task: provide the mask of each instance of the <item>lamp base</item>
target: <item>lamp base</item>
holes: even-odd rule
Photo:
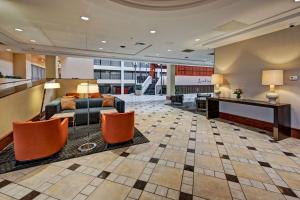
[[[274,104],[278,103],[277,102],[277,100],[279,96],[276,92],[269,92],[266,94],[266,98],[268,98],[269,102],[269,103]]]
[[[83,144],[77,149],[81,152],[86,152],[92,150],[97,146],[96,143],[86,143],[84,144]]]

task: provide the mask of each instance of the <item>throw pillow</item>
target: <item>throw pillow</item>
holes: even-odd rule
[[[114,103],[115,97],[110,95],[103,95],[103,98],[102,107],[113,107],[114,105]]]
[[[89,98],[100,98],[101,96],[101,94],[99,93],[89,93]]]
[[[66,93],[66,96],[75,97],[76,98],[80,98],[80,94],[78,93],[73,93],[69,92],[71,93]]]
[[[73,97],[64,97],[62,98],[61,99],[61,106],[62,110],[74,110],[76,109],[76,105],[75,98]]]

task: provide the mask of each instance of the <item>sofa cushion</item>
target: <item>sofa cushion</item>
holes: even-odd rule
[[[102,107],[102,103],[103,99],[101,98],[91,98],[93,99],[89,99],[89,107],[91,108],[96,107],[94,108],[101,107]],[[84,98],[80,99],[76,99],[76,109],[78,109],[87,108],[88,106],[88,99]]]
[[[115,97],[110,95],[103,95],[103,98],[102,107],[113,107],[114,105]]]
[[[61,98],[61,106],[62,110],[75,110],[76,108],[75,98],[73,97],[65,97]]]

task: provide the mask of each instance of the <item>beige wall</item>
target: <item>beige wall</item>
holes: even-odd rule
[[[42,100],[43,92],[43,83],[42,85],[36,86],[26,90],[10,95],[6,97],[0,98],[0,108],[1,112],[0,119],[0,139],[4,137],[12,131],[12,121],[26,121],[31,119],[39,114]],[[51,99],[55,98],[54,91],[47,91],[45,99],[45,103],[48,103]]]
[[[81,84],[79,83],[84,83],[88,82],[92,84],[98,83],[97,82],[96,80],[92,80],[76,79],[57,79],[56,82],[60,83],[60,88],[56,90],[56,96],[59,97],[63,96],[70,92],[72,93],[77,92],[77,85]]]
[[[62,59],[61,74],[61,78],[66,78],[70,79],[70,78],[89,79],[93,79],[94,77],[94,59],[92,58],[72,57],[64,57],[66,58]]]
[[[13,75],[13,54],[9,52],[0,52],[0,72],[4,75]]]
[[[261,85],[261,78],[262,70],[267,69],[285,69],[284,81],[285,79],[284,86],[277,87],[281,103],[292,103],[292,127],[300,129],[300,80],[296,81],[289,81],[289,75],[296,75],[300,76],[300,26],[287,29],[259,37],[233,44],[218,48],[215,51],[215,72],[225,74],[225,83],[221,88],[223,96],[230,96],[234,97],[232,93],[234,89],[239,88],[243,89],[244,93],[243,97],[262,100],[266,100],[265,95],[269,88]],[[254,118],[258,112],[261,117],[261,112],[259,112],[252,107],[246,108],[246,109],[234,107],[233,105],[226,105],[226,111],[234,110],[244,116],[248,116],[248,111]],[[269,121],[267,117],[265,121]]]

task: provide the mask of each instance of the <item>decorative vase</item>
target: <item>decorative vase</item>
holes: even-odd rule
[[[238,93],[236,96],[237,99],[240,99],[241,97],[240,93],[239,95]]]

